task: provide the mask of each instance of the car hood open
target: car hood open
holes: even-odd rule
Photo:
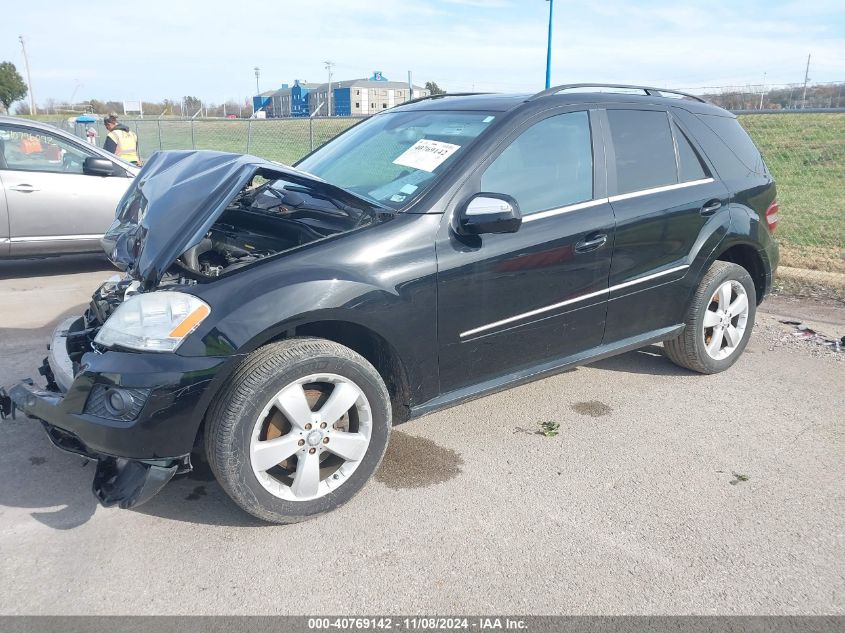
[[[116,218],[101,240],[108,258],[119,268],[126,271],[146,288],[156,285],[164,273],[183,252],[199,243],[236,194],[258,173],[269,180],[280,179],[309,187],[318,192],[364,213],[372,213],[381,208],[352,193],[299,170],[253,156],[203,150],[158,152],[151,156],[124,195],[118,205]]]

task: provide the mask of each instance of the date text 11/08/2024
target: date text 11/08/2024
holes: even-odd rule
[[[308,628],[312,630],[359,630],[363,629],[384,630],[398,629],[413,630],[525,630],[528,626],[525,620],[516,618],[486,617],[469,618],[465,617],[410,617],[399,618],[389,617],[360,617],[308,618]]]

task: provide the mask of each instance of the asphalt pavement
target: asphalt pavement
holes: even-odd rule
[[[312,521],[290,526],[268,526],[253,520],[228,499],[201,461],[194,473],[174,480],[150,503],[130,511],[98,507],[90,491],[94,465],[52,448],[38,423],[25,419],[0,423],[0,614],[438,614],[463,613],[578,614],[845,614],[845,440],[845,356],[795,334],[795,326],[779,322],[790,317],[845,336],[845,304],[816,304],[777,298],[763,306],[747,352],[730,371],[706,378],[673,366],[655,345],[422,418],[395,429],[386,459],[375,479],[348,506]],[[114,272],[101,257],[75,257],[0,263],[0,386],[36,374],[52,326],[65,315],[81,312],[95,287]],[[537,434],[545,420],[561,425],[555,438]]]

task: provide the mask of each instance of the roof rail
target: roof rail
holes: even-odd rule
[[[443,93],[418,97],[395,105],[400,106],[420,102],[426,100],[448,97],[459,96],[470,96],[488,94],[492,94],[488,92],[463,92],[459,93]]]
[[[704,103],[707,103],[704,99],[691,94],[675,90],[651,87],[633,85],[617,84],[580,83],[578,84],[564,84],[541,91],[533,95],[529,100],[533,100],[542,97],[556,94],[562,91],[581,88],[605,88],[626,89],[641,90],[645,95],[652,96],[662,96],[662,93],[667,93],[679,95]]]

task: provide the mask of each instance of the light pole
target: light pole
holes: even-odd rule
[[[254,66],[254,70],[256,81],[256,96],[260,95],[259,81],[260,73],[260,69],[257,65],[255,68]]]
[[[30,114],[35,115],[37,112],[32,84],[29,62],[26,50],[23,36],[19,36],[20,45],[21,44],[28,84],[30,101]]]
[[[328,73],[327,105],[327,116],[332,116],[332,68],[334,65],[334,63],[330,61],[324,61],[325,67]]]
[[[546,67],[545,88],[550,89],[550,70],[551,62],[552,30],[553,0],[547,0],[550,6],[549,9],[548,37]]]

